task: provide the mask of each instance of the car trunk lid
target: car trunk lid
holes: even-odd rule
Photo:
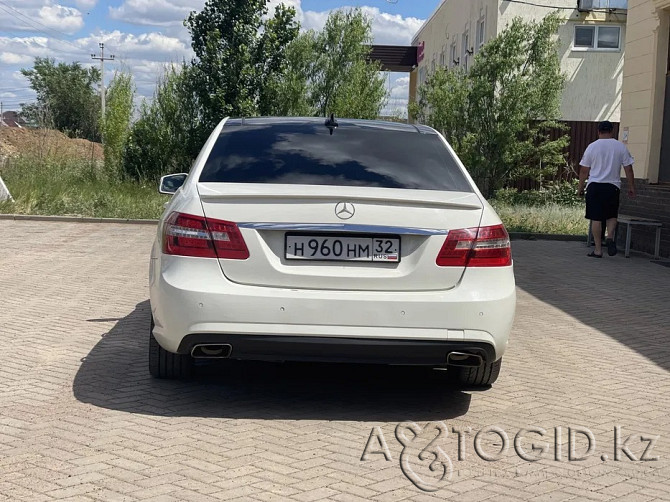
[[[450,289],[457,286],[465,267],[437,267],[436,258],[450,230],[479,226],[484,205],[475,193],[362,187],[200,182],[198,188],[205,217],[237,223],[249,250],[248,260],[219,259],[220,266],[227,279],[238,284],[282,288],[364,291],[421,291]],[[326,249],[337,242],[365,244],[365,239],[380,238],[399,244],[397,262],[390,246],[385,261],[334,261],[319,259],[291,259],[287,254],[287,244],[292,236],[305,237],[318,237],[321,245],[326,238]],[[346,210],[338,216],[338,208]]]

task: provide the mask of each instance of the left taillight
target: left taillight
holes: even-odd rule
[[[249,255],[248,249],[238,226],[232,222],[208,218],[182,213],[172,212],[165,222],[163,230],[163,253],[173,255],[228,259],[247,259]]]

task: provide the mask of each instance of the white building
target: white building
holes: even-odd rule
[[[664,223],[661,232],[661,256],[670,257],[670,15],[670,0],[630,0],[628,26],[628,36],[626,44],[627,57],[624,69],[624,78],[620,140],[626,142],[636,161],[634,167],[638,197],[634,199],[622,197],[621,213],[639,217],[656,219]],[[655,250],[655,231],[642,228],[634,230],[632,237],[632,248],[650,253]]]
[[[412,44],[418,47],[418,66],[410,75],[410,100],[416,100],[418,87],[437,66],[468,67],[483,44],[500,33],[516,16],[527,20],[540,20],[549,13],[558,11],[565,21],[559,30],[561,67],[567,78],[561,106],[562,120],[573,122],[620,121],[625,38],[628,0],[442,0],[439,6],[414,37]]]

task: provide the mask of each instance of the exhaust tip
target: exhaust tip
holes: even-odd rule
[[[447,364],[452,366],[473,367],[478,367],[483,366],[484,362],[483,358],[479,355],[475,354],[458,352],[451,352],[447,354]]]
[[[228,344],[196,344],[191,351],[191,355],[193,358],[204,359],[222,359],[230,357],[232,350],[232,345]]]

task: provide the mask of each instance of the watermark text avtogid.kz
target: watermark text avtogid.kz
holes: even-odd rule
[[[545,459],[561,462],[580,462],[597,455],[602,462],[613,461],[645,462],[660,460],[653,450],[661,436],[650,434],[625,434],[621,426],[614,426],[606,439],[602,433],[598,443],[592,431],[582,426],[558,426],[548,430],[540,427],[531,427],[509,432],[498,426],[488,426],[475,431],[470,427],[448,427],[443,421],[431,422],[424,427],[410,421],[399,423],[395,429],[395,438],[402,447],[399,460],[402,473],[419,488],[425,491],[436,491],[449,482],[454,470],[453,461],[463,462],[469,459],[481,459],[488,462],[496,462],[513,454],[526,462],[535,462]],[[372,428],[362,453],[361,462],[383,457],[386,461],[394,461],[383,430],[378,426]],[[603,441],[606,446],[598,448]]]

